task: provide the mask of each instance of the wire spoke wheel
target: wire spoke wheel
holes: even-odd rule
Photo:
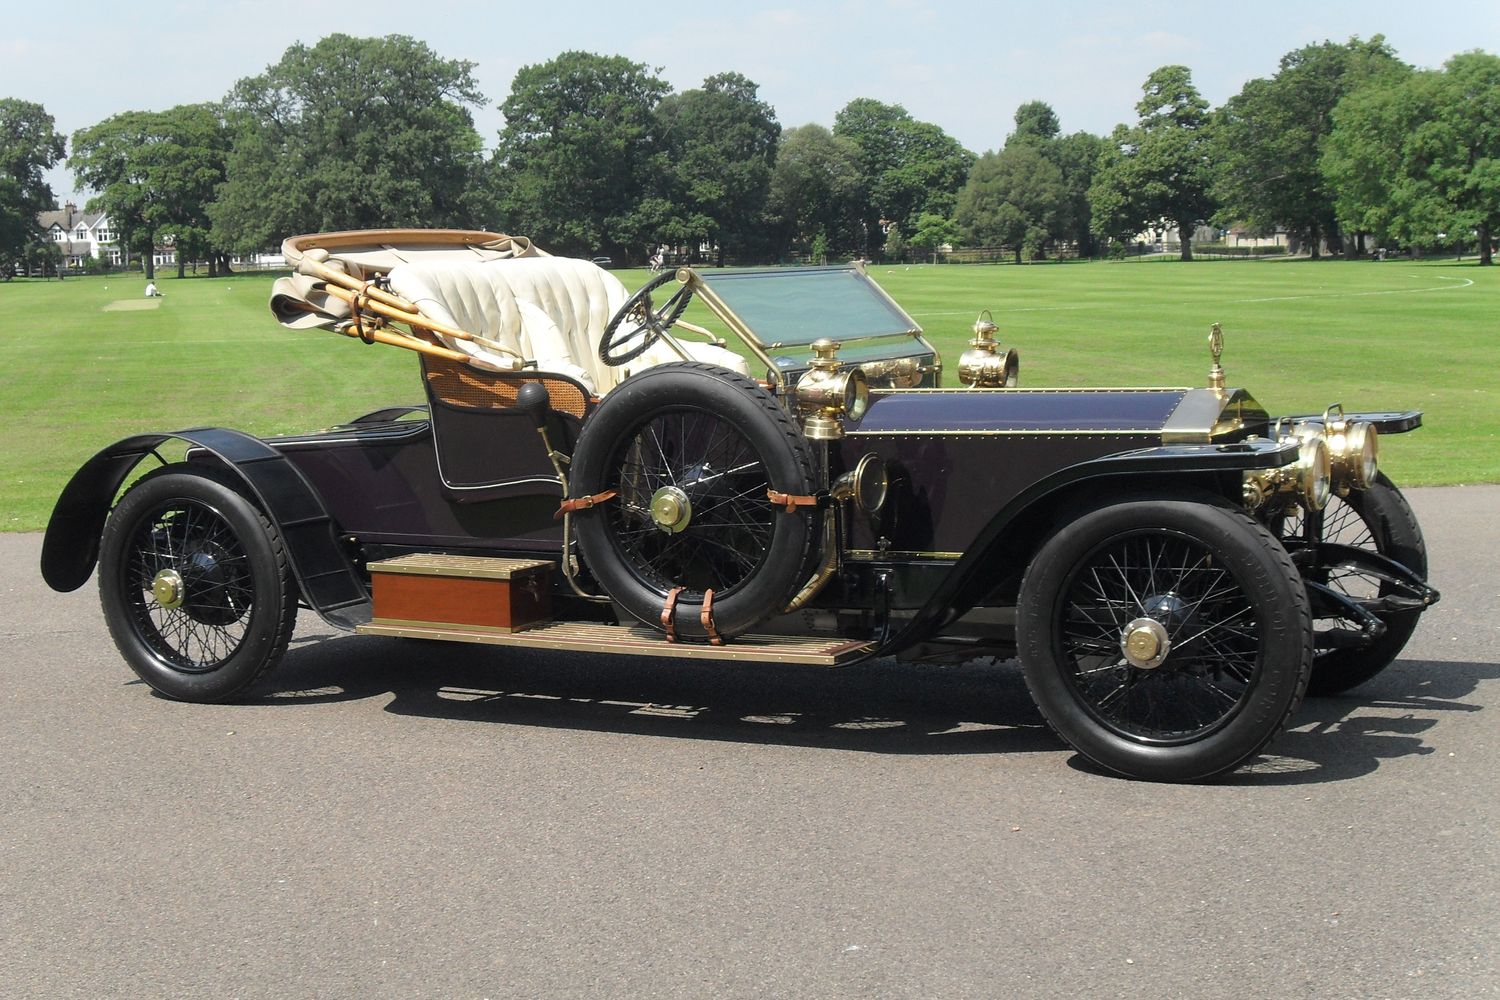
[[[618,489],[619,501],[607,511],[621,559],[644,581],[661,589],[684,585],[693,597],[709,589],[727,597],[759,568],[774,534],[776,514],[766,495],[771,483],[764,462],[742,430],[724,417],[699,410],[675,410],[654,415],[626,438],[612,465],[618,472],[607,488]],[[661,496],[680,501],[664,514]]]
[[[106,524],[100,547],[99,588],[106,621],[117,646],[135,672],[158,692],[182,700],[213,702],[234,698],[270,669],[285,652],[295,622],[297,589],[279,532],[257,509],[213,471],[177,464],[146,475],[124,495]]]
[[[1018,647],[1027,685],[1048,723],[1070,745],[1097,764],[1130,777],[1166,781],[1199,781],[1232,771],[1256,755],[1281,730],[1301,699],[1309,674],[1312,652],[1311,616],[1305,587],[1288,554],[1266,528],[1239,511],[1208,499],[1161,498],[1126,501],[1090,510],[1062,522],[1033,558],[1022,581],[1017,618]]]
[[[1190,538],[1165,532],[1143,532],[1110,540],[1081,561],[1067,587],[1058,637],[1070,681],[1082,700],[1103,724],[1131,738],[1164,743],[1190,741],[1214,730],[1243,706],[1260,657],[1257,616],[1242,587],[1205,546]],[[1151,655],[1134,660],[1124,648],[1132,635],[1152,637]]]
[[[1269,519],[1275,532],[1290,545],[1295,541],[1336,543],[1369,550],[1395,560],[1423,576],[1427,571],[1426,545],[1415,517],[1400,490],[1382,472],[1367,489],[1333,496],[1320,515],[1311,516],[1294,504],[1275,511]],[[1309,693],[1316,695],[1338,694],[1373,678],[1398,657],[1415,630],[1421,611],[1375,611],[1387,628],[1383,636],[1353,649],[1333,642],[1321,642],[1314,661]],[[1323,584],[1357,602],[1374,602],[1394,591],[1391,584],[1349,566],[1307,566],[1303,568],[1309,579]],[[1314,625],[1321,638],[1338,638],[1328,633],[1352,634],[1343,619],[1318,619]]]
[[[220,512],[194,500],[175,500],[160,505],[139,521],[130,544],[133,557],[125,564],[127,599],[138,634],[153,651],[182,671],[209,671],[223,664],[243,643],[255,598],[248,556]]]
[[[738,374],[702,362],[654,366],[632,376],[605,398],[586,423],[573,458],[569,489],[576,495],[610,494],[610,499],[572,516],[581,559],[601,588],[636,620],[687,638],[731,637],[747,631],[783,609],[811,572],[821,511],[803,506],[792,514],[770,502],[768,490],[801,497],[813,493],[812,464],[806,441],[780,402],[762,386]]]

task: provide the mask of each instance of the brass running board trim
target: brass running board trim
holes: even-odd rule
[[[585,623],[551,623],[534,626],[517,633],[500,633],[463,625],[390,624],[373,622],[356,627],[355,631],[360,634],[569,651],[669,658],[788,663],[832,667],[870,650],[872,642],[839,638],[815,638],[768,635],[744,635],[719,646],[667,642],[662,632],[642,626],[615,626]]]

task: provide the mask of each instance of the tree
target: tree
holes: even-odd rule
[[[1223,225],[1243,221],[1259,232],[1270,232],[1281,226],[1308,245],[1316,258],[1322,239],[1338,244],[1334,189],[1327,184],[1319,165],[1326,140],[1333,127],[1333,110],[1339,101],[1377,75],[1408,71],[1379,34],[1366,42],[1356,37],[1342,45],[1329,42],[1307,46],[1282,56],[1278,73],[1273,78],[1251,80],[1216,113],[1212,154],[1217,165],[1213,193],[1220,206],[1217,218]]]
[[[1179,232],[1182,260],[1192,260],[1191,241],[1195,226],[1210,216],[1215,205],[1208,191],[1211,180],[1208,106],[1193,85],[1187,66],[1163,66],[1152,73],[1143,86],[1143,98],[1135,105],[1140,119],[1135,127],[1116,126],[1089,193],[1093,229],[1097,235],[1126,239],[1164,220]]]
[[[909,247],[930,252],[946,245],[952,245],[958,241],[959,235],[957,224],[950,218],[934,213],[923,213],[917,219],[917,227],[908,240]]]
[[[1015,129],[1006,139],[1006,147],[1025,145],[1033,147],[1058,168],[1062,177],[1062,201],[1055,224],[1054,235],[1073,244],[1081,256],[1092,256],[1094,247],[1088,192],[1105,145],[1105,140],[1084,131],[1062,136],[1058,117],[1049,105],[1041,101],[1030,101],[1020,105],[1014,115]]]
[[[701,88],[666,97],[657,108],[670,186],[670,197],[682,222],[678,230],[701,238],[718,247],[718,263],[722,265],[725,252],[743,253],[765,245],[762,226],[781,129],[772,107],[757,98],[757,85],[738,73],[723,73],[707,78]]]
[[[882,223],[895,223],[908,230],[914,229],[917,217],[924,212],[952,215],[958,194],[976,157],[936,125],[914,119],[902,106],[885,104],[869,98],[857,98],[836,114],[834,136],[852,141],[860,152],[860,166],[868,185],[867,201],[861,210],[863,250],[872,239],[879,243]]]
[[[1030,101],[1020,105],[1014,115],[1016,129],[1007,139],[1006,144],[1035,143],[1044,145],[1057,139],[1060,133],[1060,125],[1054,110],[1044,101]]]
[[[806,252],[820,235],[825,246],[836,251],[862,250],[864,237],[860,213],[866,194],[859,166],[860,151],[852,141],[836,136],[821,125],[810,124],[787,130],[782,137],[771,182],[767,211],[778,238],[778,248]]]
[[[1013,248],[1017,263],[1021,260],[1023,248],[1035,253],[1041,251],[1054,240],[1059,229],[1065,196],[1062,172],[1031,143],[1009,144],[997,153],[987,153],[976,163],[958,200],[956,222],[966,241],[979,246],[1005,245]]]
[[[219,109],[211,104],[181,105],[164,112],[126,112],[74,133],[69,164],[80,184],[98,192],[89,204],[108,213],[124,247],[143,256],[147,278],[154,276],[152,253],[157,241],[171,241],[176,247],[180,277],[189,258],[209,257],[213,271],[218,264],[210,242],[208,208],[217,187],[224,179],[229,140]]]
[[[40,238],[36,215],[55,207],[54,195],[43,174],[64,156],[65,138],[56,132],[54,119],[39,104],[12,98],[0,98],[0,270],[8,280],[14,272],[16,262],[24,257],[28,247]]]
[[[1500,57],[1477,51],[1453,56],[1440,71],[1417,72],[1404,77],[1384,77],[1347,96],[1334,110],[1334,125],[1322,161],[1326,179],[1338,190],[1337,211],[1345,223],[1419,247],[1461,242],[1471,232],[1480,249],[1480,264],[1492,265],[1492,240],[1500,228]]]
[[[507,121],[489,168],[489,187],[498,200],[503,229],[530,236],[553,250],[585,256],[603,252],[619,258],[635,258],[677,211],[658,182],[664,165],[656,108],[670,87],[645,66],[623,58],[570,50],[543,64],[525,66],[516,74],[510,94],[501,107]],[[713,223],[705,215],[704,230]]]
[[[333,33],[312,46],[294,43],[266,73],[238,81],[226,100],[234,140],[226,177],[210,210],[216,244],[244,252],[262,249],[293,233],[337,229],[469,225],[474,213],[468,197],[483,148],[468,108],[484,101],[473,80],[471,61],[442,59],[422,42],[400,34],[368,39]]]
[[[1080,130],[1059,138],[1043,147],[1043,152],[1059,169],[1062,175],[1063,197],[1057,235],[1075,245],[1080,256],[1093,257],[1095,249],[1089,191],[1101,160],[1108,146],[1107,139]]]

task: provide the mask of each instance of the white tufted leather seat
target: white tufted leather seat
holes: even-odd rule
[[[680,359],[668,344],[660,343],[627,366],[612,368],[598,359],[598,345],[608,322],[630,295],[618,278],[588,261],[555,257],[530,257],[505,260],[399,264],[388,273],[391,289],[435,321],[493,340],[536,362],[538,370],[568,375],[601,396],[633,372],[653,365]],[[463,340],[445,340],[446,345],[470,355],[476,365],[497,370],[514,370],[516,361]],[[684,342],[683,347],[694,357],[748,374],[748,367],[740,356],[712,345]]]

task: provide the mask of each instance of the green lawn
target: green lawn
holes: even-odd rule
[[[1229,383],[1249,387],[1272,412],[1311,412],[1339,400],[1349,409],[1424,408],[1427,427],[1383,442],[1382,464],[1401,484],[1500,482],[1500,415],[1490,380],[1500,361],[1493,317],[1500,315],[1500,272],[1470,264],[1266,262],[874,267],[871,272],[938,342],[951,373],[979,309],[992,309],[1004,343],[1022,352],[1022,385],[1204,385],[1209,361],[1204,343],[1210,322],[1223,323]],[[270,275],[160,281],[166,296],[156,308],[106,308],[141,303],[143,280],[112,277],[0,283],[0,340],[8,357],[0,382],[12,421],[10,441],[0,453],[0,529],[38,530],[68,475],[97,448],[129,433],[215,423],[267,435],[325,426],[386,404],[421,400],[414,355],[318,332],[290,333],[277,326],[266,307]],[[632,289],[644,281],[644,272],[616,272]]]

